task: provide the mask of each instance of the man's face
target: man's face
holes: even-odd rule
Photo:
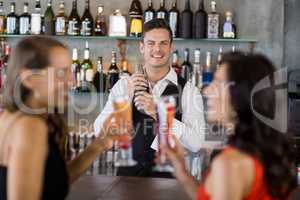
[[[153,29],[145,34],[144,36],[144,40],[140,43],[140,51],[144,58],[146,66],[148,65],[152,67],[158,68],[168,66],[169,62],[169,61],[173,47],[171,41],[168,30],[162,29]]]

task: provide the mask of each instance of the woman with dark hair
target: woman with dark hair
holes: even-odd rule
[[[274,199],[279,200],[288,199],[292,190],[296,187],[296,173],[294,155],[292,147],[286,135],[279,132],[266,124],[255,116],[253,110],[268,118],[274,118],[275,112],[275,103],[281,103],[276,101],[275,95],[274,76],[275,69],[271,62],[263,56],[259,55],[245,55],[241,53],[231,53],[225,55],[221,63],[221,67],[216,71],[213,82],[204,90],[204,94],[208,97],[208,121],[221,123],[227,129],[230,134],[227,147],[218,155],[213,160],[209,171],[199,188],[193,178],[188,174],[184,164],[183,156],[184,152],[180,144],[176,141],[176,147],[173,149],[167,146],[162,147],[175,168],[175,175],[182,183],[191,198],[196,199],[207,200],[211,199],[216,200],[257,200],[261,199],[268,200]],[[254,88],[258,82],[265,78],[269,78],[271,87],[258,92],[251,96]]]
[[[98,138],[83,152],[76,158],[66,165],[64,158],[64,147],[67,134],[67,130],[63,120],[57,111],[64,109],[67,102],[68,92],[68,84],[70,81],[70,68],[72,61],[68,50],[66,46],[56,40],[50,38],[38,36],[34,36],[23,39],[18,43],[13,52],[9,62],[7,79],[4,90],[4,96],[3,103],[4,111],[0,116],[0,200],[12,199],[14,200],[19,199],[34,200],[41,199],[58,200],[66,197],[70,183],[74,182],[80,175],[84,173],[97,156],[104,151],[112,146],[112,138],[104,135],[102,138]]]

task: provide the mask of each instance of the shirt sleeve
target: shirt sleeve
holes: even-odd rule
[[[174,119],[173,125],[173,129],[172,133],[177,137],[185,148],[193,152],[196,152],[200,150],[202,146],[205,142],[205,125],[204,112],[203,99],[199,89],[191,84],[190,82],[187,82],[183,90],[181,99],[182,111],[182,121]],[[158,149],[158,141],[156,137],[151,147],[156,150]]]
[[[114,112],[113,105],[113,103],[114,97],[121,96],[129,95],[131,99],[131,95],[129,87],[129,81],[130,77],[127,78],[120,79],[116,84],[115,84],[110,93],[107,101],[102,111],[96,119],[94,123],[94,131],[96,136],[97,136],[101,133],[101,129],[103,126],[103,124],[108,117]]]

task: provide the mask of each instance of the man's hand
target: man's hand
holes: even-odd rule
[[[141,74],[133,74],[131,77],[130,82],[131,86],[134,90],[134,92],[139,91],[147,91],[148,86],[149,86],[147,81],[145,77],[145,75]]]
[[[134,99],[135,107],[136,105],[137,109],[145,113],[150,116],[155,120],[157,120],[157,116],[156,105],[153,98],[153,95],[143,91],[141,91],[136,93],[136,97]]]

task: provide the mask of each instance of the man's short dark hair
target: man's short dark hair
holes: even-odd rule
[[[154,29],[164,29],[168,31],[170,39],[171,44],[173,40],[172,35],[172,31],[169,25],[165,19],[162,19],[156,18],[154,19],[153,19],[145,23],[143,27],[143,33],[142,40],[143,40],[146,33]]]

